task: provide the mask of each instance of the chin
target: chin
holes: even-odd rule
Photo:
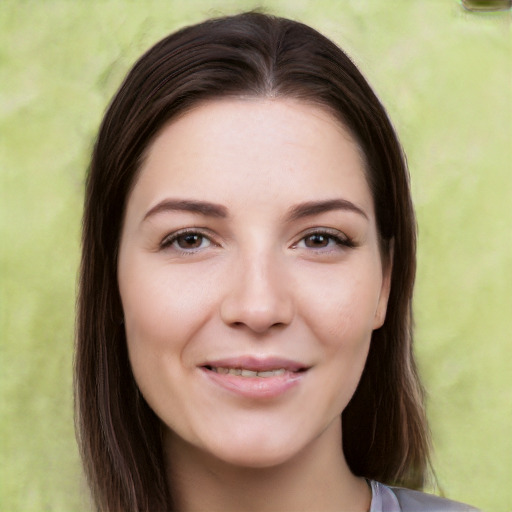
[[[297,433],[285,432],[279,433],[274,430],[273,434],[269,433],[272,429],[263,429],[259,431],[231,432],[230,436],[224,436],[216,442],[204,447],[214,457],[230,465],[242,468],[262,469],[280,466],[293,459],[305,450],[308,445],[308,438]]]
[[[228,431],[224,429],[221,435],[212,437],[210,432],[201,439],[187,437],[183,438],[174,432],[167,430],[166,443],[169,453],[173,454],[177,451],[188,460],[194,459],[201,465],[211,463],[231,466],[242,469],[267,469],[277,467],[291,460],[303,450],[307,441],[295,435],[274,432],[274,435],[268,435],[269,429],[260,429],[256,431],[252,429],[241,431],[240,429]]]
[[[295,454],[294,450],[287,451],[281,449],[278,453],[274,450],[267,450],[260,447],[253,449],[246,448],[241,448],[238,452],[220,453],[218,454],[218,458],[230,465],[242,468],[253,469],[267,469],[279,466],[284,464],[288,461],[292,459]]]

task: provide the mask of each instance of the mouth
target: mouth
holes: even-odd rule
[[[210,362],[199,367],[211,382],[233,393],[246,398],[274,398],[282,395],[287,391],[297,386],[303,379],[310,367],[296,362],[282,359],[260,359],[243,357],[239,359],[234,359]]]
[[[269,378],[282,376],[288,373],[298,373],[307,371],[307,369],[303,368],[296,370],[289,370],[285,368],[281,368],[262,370],[254,370],[246,368],[235,368],[205,365],[204,369],[223,375],[231,375],[240,376],[246,378]]]

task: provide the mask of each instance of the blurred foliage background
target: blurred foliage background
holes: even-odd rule
[[[455,0],[284,0],[238,1],[4,0],[0,2],[0,226],[1,248],[0,457],[0,509],[7,511],[84,511],[90,509],[74,438],[72,406],[72,362],[74,309],[84,175],[94,137],[105,107],[133,61],[152,44],[174,29],[210,17],[255,8],[307,22],[337,41],[363,70],[390,112],[408,156],[419,227],[419,265],[416,296],[417,352],[428,395],[428,412],[433,432],[438,493],[493,511],[512,510],[512,393],[511,389],[512,181],[512,50],[509,14],[470,14]]]

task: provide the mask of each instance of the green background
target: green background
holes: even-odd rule
[[[433,433],[438,492],[492,511],[512,511],[512,404],[511,379],[512,286],[511,51],[510,12],[492,15],[470,14],[455,0],[386,0],[168,1],[57,1],[4,0],[0,2],[0,159],[1,319],[0,386],[0,511],[88,511],[87,491],[82,479],[73,430],[72,403],[72,361],[74,309],[84,175],[96,130],[107,103],[134,59],[153,43],[176,28],[209,17],[257,7],[309,23],[340,43],[363,70],[388,109],[408,154],[419,227],[419,267],[415,300],[417,332],[416,346],[420,367],[428,392],[428,412]]]

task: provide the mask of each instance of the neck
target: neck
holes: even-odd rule
[[[347,465],[343,454],[341,440],[341,422],[337,419],[316,439],[290,460],[276,466],[260,468],[233,466],[179,439],[172,433],[166,435],[166,447],[167,459],[168,478],[177,509],[182,512],[195,511],[233,511],[262,512],[279,510],[308,511],[312,510],[333,511],[347,510],[366,511],[370,509],[371,493],[364,480],[353,475]]]

